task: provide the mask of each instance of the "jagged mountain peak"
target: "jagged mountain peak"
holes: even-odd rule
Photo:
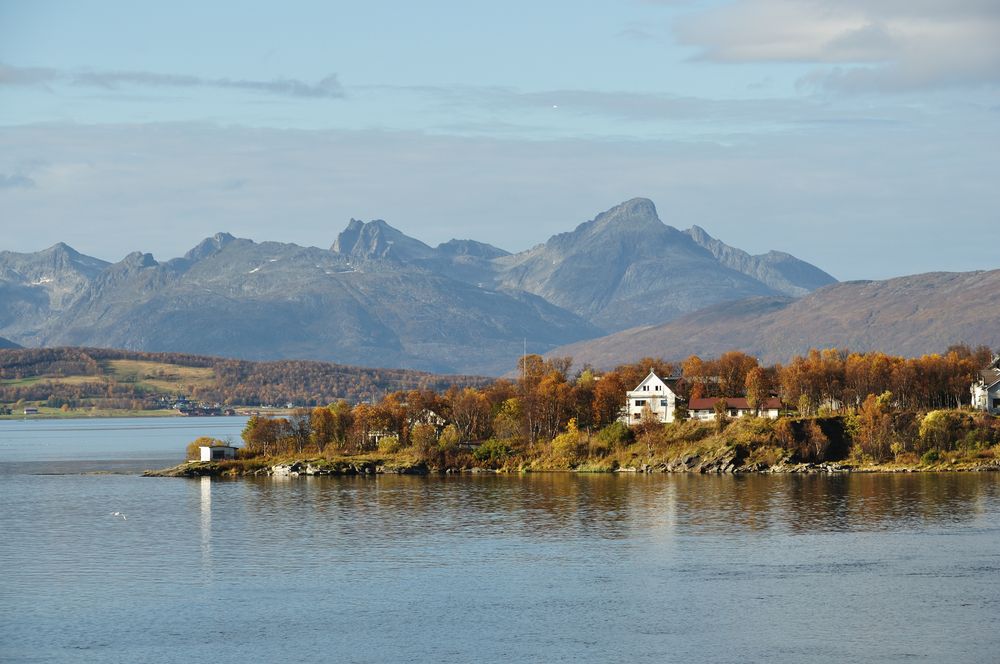
[[[659,219],[655,205],[651,200],[644,198],[634,198],[617,205],[597,215],[592,221],[581,224],[574,232],[618,230],[627,232],[634,231],[662,230],[668,227]]]
[[[487,259],[487,260],[504,256],[509,256],[511,253],[489,244],[471,240],[465,240],[453,239],[440,244],[436,247],[436,251],[446,256],[453,257],[469,257]]]
[[[700,244],[714,239],[705,229],[697,225],[693,225],[685,231],[693,239]]]
[[[366,223],[352,218],[345,230],[340,233],[330,250],[335,253],[366,259],[386,259],[402,261],[429,258],[433,256],[434,250],[422,242],[406,235],[383,220],[377,219]]]
[[[547,242],[528,251],[524,255],[555,252],[560,254],[568,252],[589,251],[629,251],[633,248],[640,249],[651,240],[655,242],[690,241],[674,228],[663,223],[659,218],[654,203],[647,198],[633,198],[604,211],[591,220],[580,224],[572,231],[552,236]]]
[[[107,266],[107,262],[81,253],[64,242],[59,242],[33,255],[51,266],[74,267],[90,274],[94,274]],[[26,254],[26,258],[32,255]]]
[[[152,254],[139,251],[134,251],[125,256],[118,264],[124,267],[133,268],[142,268],[155,267],[160,264],[155,260]]]
[[[184,255],[185,259],[195,261],[204,259],[221,251],[224,247],[237,239],[228,232],[218,232],[212,236],[203,240]]]
[[[79,256],[81,254],[64,242],[58,242],[50,247],[42,251],[43,254],[52,254],[56,253],[65,254],[72,256]]]
[[[637,217],[641,218],[648,217],[658,218],[656,207],[652,200],[642,197],[635,197],[619,204],[598,215],[598,218],[609,217]]]

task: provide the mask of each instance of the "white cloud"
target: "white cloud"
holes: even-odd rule
[[[1000,2],[992,0],[739,0],[682,18],[675,27],[680,41],[701,48],[700,57],[717,62],[789,62],[826,64],[803,81],[831,89],[854,92],[911,90],[924,88],[1000,84]]]

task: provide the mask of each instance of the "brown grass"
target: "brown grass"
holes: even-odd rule
[[[216,376],[213,368],[203,367],[188,367],[172,364],[148,361],[128,360],[110,360],[105,363],[106,371],[120,382],[131,381],[159,392],[182,392],[187,390],[188,386],[201,387],[212,387],[216,385]]]

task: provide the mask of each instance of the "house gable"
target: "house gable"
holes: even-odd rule
[[[656,393],[673,392],[668,385],[668,381],[659,378],[652,369],[649,373],[638,386],[629,392],[630,395],[637,395],[640,393]]]
[[[626,403],[622,416],[622,421],[631,424],[640,422],[647,408],[662,422],[671,422],[674,418],[675,403],[678,397],[669,386],[673,379],[664,380],[659,377],[652,370],[635,389],[626,392]]]

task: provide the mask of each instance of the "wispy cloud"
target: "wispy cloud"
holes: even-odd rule
[[[32,178],[19,174],[8,175],[0,173],[0,189],[34,188],[36,184]]]
[[[67,84],[76,86],[115,89],[124,86],[184,88],[208,88],[238,90],[301,98],[341,98],[346,95],[336,75],[331,74],[312,84],[297,79],[287,78],[264,80],[217,78],[207,78],[197,76],[136,71],[69,71],[47,68],[13,66],[0,63],[0,85],[36,85]]]
[[[487,110],[506,118],[507,111],[532,112],[531,118],[543,131],[546,126],[543,115],[560,125],[567,117],[600,118],[612,120],[618,136],[628,135],[628,128],[644,132],[651,127],[696,127],[699,134],[708,127],[715,133],[764,129],[768,131],[780,128],[827,124],[833,119],[840,124],[882,122],[900,123],[912,120],[913,112],[905,107],[867,104],[861,108],[842,104],[835,107],[825,100],[813,98],[731,98],[713,99],[656,92],[604,91],[577,89],[558,89],[526,92],[513,88],[477,86],[436,87],[432,86],[359,86],[351,90],[361,96],[371,93],[404,93],[419,96],[452,114],[454,109]],[[466,123],[461,127],[474,133],[508,133],[526,129],[523,123],[504,124],[495,119],[473,125]],[[446,127],[464,133],[454,122]],[[622,120],[633,124],[622,125]]]
[[[681,42],[701,48],[700,58],[721,63],[758,62],[816,63],[824,66],[803,79],[802,84],[849,92],[891,92],[939,87],[1000,85],[1000,4],[994,0],[952,0],[945,2],[930,0],[840,0],[834,4],[826,0],[738,0],[703,12],[688,14],[676,24],[676,33]]]

